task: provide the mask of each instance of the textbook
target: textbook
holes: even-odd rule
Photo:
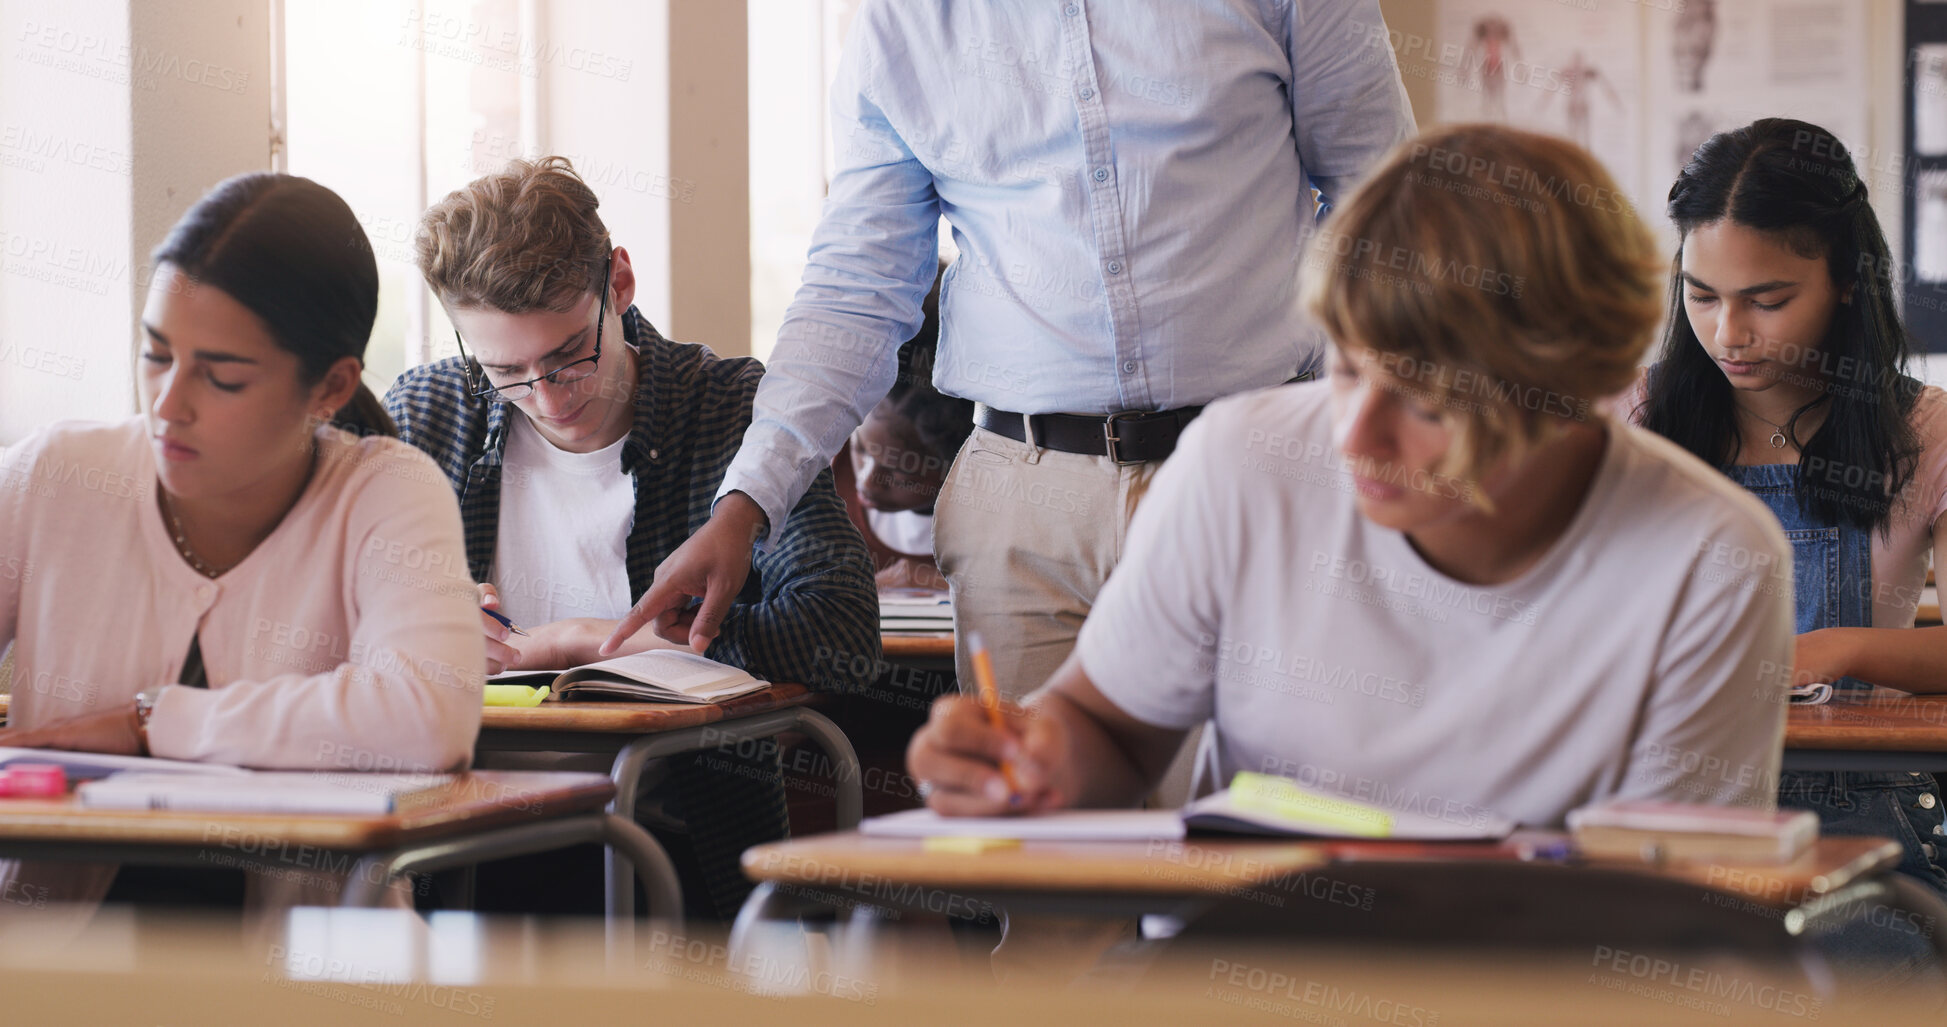
[[[883,590],[879,593],[881,631],[911,631],[944,632],[953,630],[954,609],[949,593],[925,589],[904,588]]]
[[[1578,849],[1586,856],[1657,862],[1667,859],[1713,862],[1787,863],[1818,839],[1819,818],[1811,810],[1768,810],[1646,800],[1623,800],[1572,810],[1566,818]]]
[[[556,699],[584,698],[703,704],[720,702],[766,688],[770,684],[742,670],[682,649],[653,649],[567,670],[539,670],[511,671],[490,677],[488,681],[501,684],[549,684]]]
[[[377,815],[405,812],[437,801],[446,794],[457,774],[315,772],[311,771],[244,771],[239,777],[129,771],[80,785],[76,794],[84,808],[134,810],[173,810],[246,813]]]
[[[1445,820],[1409,810],[1392,810],[1305,788],[1285,778],[1240,771],[1230,788],[1191,802],[1180,810],[1078,810],[1009,817],[942,817],[930,810],[912,810],[864,820],[859,828],[864,835],[887,837],[967,837],[1028,840],[1097,841],[1180,840],[1192,833],[1243,834],[1282,837],[1385,839],[1432,841],[1501,840],[1517,826],[1505,818],[1481,812],[1464,820]]]

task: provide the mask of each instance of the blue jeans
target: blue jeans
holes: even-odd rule
[[[1916,772],[1815,772],[1795,771],[1782,774],[1778,798],[1780,807],[1812,810],[1820,816],[1822,836],[1889,836],[1902,844],[1902,860],[1897,869],[1947,898],[1947,872],[1941,865],[1941,847],[1947,843],[1942,824],[1947,823],[1947,803],[1942,803],[1933,775]]]

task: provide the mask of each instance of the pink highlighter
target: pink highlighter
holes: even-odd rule
[[[59,798],[67,793],[67,777],[63,766],[52,764],[26,763],[13,763],[0,770],[0,798]]]

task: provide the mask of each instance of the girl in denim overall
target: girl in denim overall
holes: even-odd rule
[[[1635,394],[1634,418],[1721,469],[1766,503],[1778,517],[1792,545],[1797,626],[1794,683],[1831,682],[1840,689],[1879,685],[1914,692],[1947,691],[1947,628],[1912,628],[1926,566],[1947,508],[1947,397],[1907,376],[1908,342],[1896,309],[1891,255],[1851,159],[1831,133],[1802,121],[1766,119],[1710,138],[1697,150],[1670,191],[1666,212],[1682,234],[1662,355]],[[1912,772],[1785,772],[1780,779],[1779,806],[1815,810],[1825,835],[1881,835],[1903,843],[1900,871],[1947,895],[1940,848],[1947,845],[1940,794],[1930,773]]]

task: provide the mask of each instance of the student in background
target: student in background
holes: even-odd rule
[[[480,613],[490,669],[557,668],[596,662],[596,648],[652,582],[657,564],[709,518],[713,499],[747,426],[763,365],[751,358],[719,358],[706,347],[667,341],[632,304],[635,284],[629,253],[613,243],[597,211],[599,200],[563,157],[515,162],[450,194],[422,217],[416,243],[420,269],[455,325],[460,355],[406,371],[387,392],[386,404],[404,439],[434,457],[457,495],[466,529],[466,562],[486,601],[532,634],[524,639]],[[767,679],[841,693],[863,686],[855,667],[870,667],[880,657],[877,605],[868,555],[825,474],[798,503],[704,653]],[[754,759],[719,753],[679,761],[671,789],[690,833],[672,848],[701,862],[711,897],[695,907],[731,916],[750,886],[736,865],[743,849],[786,833],[784,795],[776,753]],[[634,633],[624,652],[671,646],[651,626]]]
[[[1763,575],[1711,563],[1717,545],[1785,566],[1787,543],[1760,503],[1667,441],[1592,413],[1593,404],[1628,387],[1659,316],[1660,263],[1651,236],[1594,158],[1562,140],[1493,125],[1439,129],[1397,149],[1336,213],[1311,250],[1304,297],[1333,338],[1329,382],[1278,387],[1219,402],[1194,423],[1134,520],[1123,559],[1060,672],[998,731],[971,698],[943,697],[910,749],[910,766],[939,812],[955,815],[1134,805],[1156,782],[1186,730],[1211,721],[1217,785],[1241,770],[1271,772],[1356,799],[1452,818],[1493,811],[1528,825],[1559,825],[1574,807],[1620,797],[1769,806],[1782,743],[1790,597]],[[1000,761],[1011,759],[1023,801],[1011,802]]]
[[[835,480],[855,525],[872,553],[880,589],[901,588],[949,589],[933,556],[933,513],[950,465],[973,429],[974,403],[942,394],[931,385],[937,354],[939,278],[922,306],[924,317],[919,333],[899,349],[897,378],[885,399],[872,409],[833,462]]]
[[[369,242],[350,208],[333,192],[305,178],[256,172],[225,180],[190,208],[153,255],[156,271],[142,314],[137,373],[141,413],[114,423],[57,422],[0,453],[0,650],[12,643],[15,663],[9,725],[0,745],[156,756],[263,768],[344,769],[382,765],[442,772],[467,765],[480,719],[483,652],[457,508],[430,460],[393,438],[391,421],[359,377],[378,302],[378,272]],[[98,900],[116,874],[114,866],[3,863],[0,876],[48,888],[52,899]],[[252,878],[259,895],[295,893],[291,881]]]
[[[1915,692],[1947,691],[1947,627],[1913,628],[1928,562],[1947,529],[1947,395],[1908,376],[1909,341],[1898,315],[1892,259],[1866,190],[1842,144],[1823,128],[1795,120],[1767,119],[1713,137],[1698,148],[1670,191],[1667,213],[1682,234],[1660,360],[1624,405],[1640,422],[1722,471],[1765,503],[1782,523],[1793,546],[1797,680],[1855,686],[1870,683]],[[1904,841],[1902,872],[1947,893],[1938,846],[1947,843],[1939,794],[1933,777],[1917,772],[1786,773],[1780,781],[1779,804],[1818,811],[1824,833],[1878,835]]]

